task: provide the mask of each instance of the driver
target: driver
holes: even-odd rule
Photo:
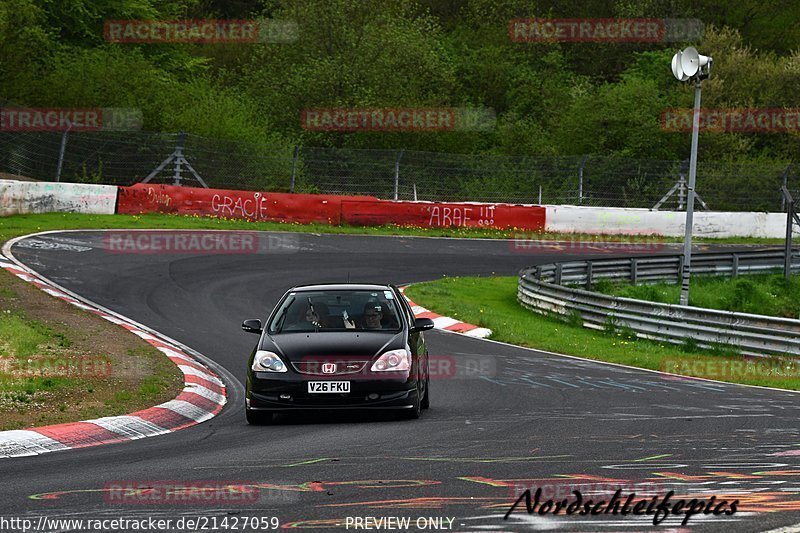
[[[295,317],[295,326],[300,329],[304,329],[308,327],[323,328],[329,327],[328,318],[328,307],[323,303],[313,303],[309,301],[307,305],[300,306]]]

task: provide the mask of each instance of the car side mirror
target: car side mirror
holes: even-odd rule
[[[429,330],[434,328],[434,323],[432,319],[428,318],[416,318],[413,326],[412,331],[417,332]]]
[[[248,319],[243,322],[242,326],[242,330],[248,332],[257,334],[261,334],[263,330],[262,329],[262,325],[260,320],[256,319]]]

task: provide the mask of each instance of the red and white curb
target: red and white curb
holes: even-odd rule
[[[435,328],[457,333],[476,338],[485,338],[493,334],[490,329],[481,327],[445,316],[440,315],[414,303],[406,296],[408,301],[416,318],[429,318],[433,320]],[[400,291],[405,295],[406,286],[400,287]]]
[[[0,267],[39,288],[49,294],[105,319],[126,329],[155,347],[175,363],[184,375],[184,389],[175,399],[144,410],[125,415],[18,430],[0,431],[0,458],[36,455],[56,451],[121,442],[170,433],[208,420],[220,413],[227,401],[226,387],[221,379],[209,368],[175,344],[166,340],[119,315],[114,315],[81,301],[42,278],[23,266],[14,263],[0,253]]]

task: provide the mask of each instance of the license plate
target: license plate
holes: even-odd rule
[[[350,381],[308,381],[308,393],[350,393]]]

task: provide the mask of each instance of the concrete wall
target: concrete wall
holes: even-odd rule
[[[676,237],[684,235],[685,212],[653,211],[646,209],[570,206],[527,206],[506,206],[516,210],[508,221],[493,220],[481,225],[493,227],[541,228],[543,222],[545,231],[574,233],[603,234],[623,233],[632,234],[651,234]],[[28,213],[69,212],[92,214],[113,214],[117,211],[117,186],[64,183],[0,180],[0,216]],[[702,237],[784,237],[786,216],[782,213],[742,212],[715,212],[695,211],[694,235]],[[215,192],[210,190],[162,186],[152,187],[137,186],[124,189],[120,203],[120,213],[162,211],[150,205],[159,199],[148,193],[150,189],[176,189],[181,194],[209,194]],[[321,214],[318,208],[313,208],[300,202],[306,195],[296,195],[231,191],[237,194],[264,195],[264,199],[280,196],[291,199],[297,213],[295,219]],[[386,219],[365,223],[408,223],[404,218],[384,208]],[[430,209],[431,204],[423,202],[391,202],[371,200],[400,208],[419,205]],[[470,210],[479,210],[481,206],[488,206],[496,216],[502,210],[492,204],[477,204],[470,204]],[[341,201],[347,197],[319,196],[325,205],[333,199]],[[339,216],[325,219],[335,224],[339,222]],[[273,211],[277,204],[275,199],[268,207]],[[196,208],[203,202],[192,201],[192,205]],[[534,215],[535,225],[528,220]],[[165,206],[173,207],[170,199]]]
[[[665,236],[683,236],[685,229],[685,212],[653,211],[646,209],[569,206],[546,206],[546,231],[600,234],[626,233],[637,234],[655,234]],[[782,213],[742,212],[708,212],[696,210],[694,214],[693,235],[700,237],[768,237],[781,238],[785,236],[786,215]]]
[[[0,216],[7,216],[16,214],[58,212],[70,212],[90,214],[114,214],[116,206],[117,186],[67,183],[41,182],[27,182],[11,180],[0,180]]]

